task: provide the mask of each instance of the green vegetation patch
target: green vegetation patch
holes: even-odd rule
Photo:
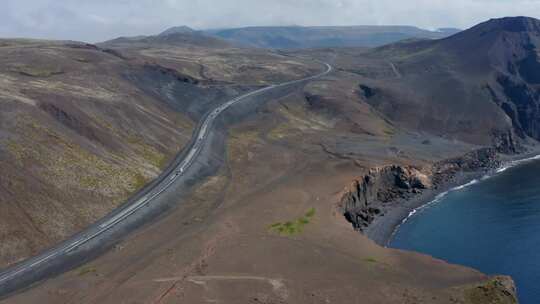
[[[227,155],[230,161],[242,162],[250,160],[249,159],[250,152],[253,152],[260,145],[262,141],[260,137],[260,132],[256,130],[250,130],[246,131],[239,128],[231,130],[229,134],[230,136],[227,142]]]
[[[134,174],[133,181],[133,188],[136,190],[142,189],[147,183],[148,182],[147,178],[138,172]]]
[[[368,263],[377,263],[378,261],[378,260],[372,257],[367,257],[369,258],[365,258],[364,261]]]
[[[61,68],[57,67],[32,66],[27,66],[23,65],[25,66],[16,66],[11,68],[11,71],[16,72],[20,74],[25,76],[36,77],[47,77],[55,75],[63,74],[64,72]]]
[[[83,63],[88,63],[91,61],[88,59],[83,57],[79,57],[74,59],[77,61]]]
[[[507,287],[502,284],[499,280],[495,279],[491,279],[486,283],[482,285],[471,288],[465,290],[466,303],[477,304],[512,304],[517,303],[516,297],[513,293],[509,291]]]
[[[88,274],[95,274],[97,273],[97,269],[95,267],[91,266],[84,266],[78,269],[78,275],[81,276]]]
[[[269,230],[273,232],[277,233],[281,235],[293,235],[298,234],[302,232],[305,225],[309,224],[315,215],[315,208],[310,208],[305,214],[305,215],[296,219],[292,221],[282,222],[275,223],[269,226]]]
[[[167,158],[164,154],[159,152],[153,148],[149,146],[147,148],[143,150],[142,154],[143,158],[149,162],[154,166],[160,169],[163,169],[168,164],[167,159]]]
[[[159,169],[165,168],[168,164],[168,160],[167,156],[163,153],[159,152],[157,149],[150,145],[146,144],[144,140],[141,136],[137,135],[129,135],[126,139],[130,144],[135,145],[138,152],[147,162]]]

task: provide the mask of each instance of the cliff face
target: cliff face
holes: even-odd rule
[[[370,169],[369,173],[357,180],[353,181],[349,189],[343,196],[340,204],[345,216],[353,225],[357,229],[361,230],[368,226],[374,219],[374,217],[383,213],[383,205],[392,201],[398,198],[406,198],[418,193],[423,189],[432,187],[431,180],[429,176],[412,167],[394,166],[388,166],[386,167]]]
[[[368,227],[371,222],[378,216],[384,215],[385,208],[396,204],[401,199],[408,199],[421,193],[423,189],[435,189],[449,181],[460,172],[468,172],[493,169],[501,165],[495,148],[485,148],[470,152],[460,157],[449,159],[435,163],[432,167],[425,169],[420,169],[410,166],[399,166],[395,165],[371,169],[369,173],[354,181],[344,192],[339,203],[339,206],[345,217],[355,228],[361,231]]]
[[[13,263],[48,247],[85,227],[115,207],[157,175],[185,142],[186,134],[190,134],[193,123],[188,117],[164,105],[162,101],[148,94],[143,94],[135,85],[124,78],[123,74],[136,72],[136,65],[120,56],[92,45],[46,41],[1,40],[4,44],[0,49],[0,173],[0,267]]]

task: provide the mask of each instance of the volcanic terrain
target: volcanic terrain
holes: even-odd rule
[[[0,193],[13,196],[0,206],[13,206],[5,212],[6,222],[16,215],[34,224],[28,228],[16,219],[6,228],[30,232],[5,234],[14,243],[1,251],[6,264],[54,242],[104,214],[135,190],[124,177],[108,176],[89,189],[81,185],[82,176],[101,176],[95,167],[75,159],[52,167],[50,157],[78,149],[77,155],[94,155],[90,163],[116,164],[112,171],[148,169],[139,173],[145,181],[155,176],[170,157],[186,143],[194,124],[204,113],[229,97],[259,87],[320,73],[321,66],[310,57],[331,64],[336,71],[268,102],[227,123],[226,162],[215,175],[196,184],[189,199],[179,199],[179,205],[160,220],[143,227],[102,256],[80,267],[4,300],[5,303],[348,303],[517,303],[511,278],[490,276],[423,255],[381,247],[357,230],[366,231],[373,225],[392,227],[384,221],[406,200],[441,187],[462,171],[474,172],[495,167],[503,156],[528,150],[539,140],[537,50],[540,20],[519,17],[492,20],[445,39],[405,41],[373,49],[331,48],[274,52],[235,46],[228,42],[184,29],[156,36],[116,39],[96,46],[63,42],[5,41],[0,49],[6,62],[2,80],[4,98],[0,134],[2,163],[12,176],[2,175]],[[38,216],[56,216],[54,212],[28,212],[34,208],[56,208],[90,214],[87,218],[71,213],[77,224],[71,226],[66,214],[54,220]],[[32,248],[24,244],[44,239],[35,234],[49,226],[64,227],[63,233]],[[162,157],[145,157],[143,145]],[[41,199],[59,188],[56,200]],[[140,141],[131,142],[130,131],[140,136]],[[36,153],[36,149],[51,149],[50,154]],[[59,55],[57,64],[47,56]]]

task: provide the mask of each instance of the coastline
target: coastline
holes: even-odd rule
[[[501,164],[497,169],[487,168],[481,168],[477,170],[468,172],[459,172],[443,183],[432,189],[425,189],[421,193],[410,198],[401,198],[392,202],[392,206],[386,210],[385,216],[377,216],[363,232],[369,239],[382,246],[387,247],[393,236],[401,224],[418,211],[443,198],[448,192],[461,189],[481,180],[503,172],[509,168],[532,161],[540,160],[540,146],[531,146],[526,152],[514,155],[506,155],[500,154]]]

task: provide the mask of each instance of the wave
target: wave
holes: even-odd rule
[[[451,191],[460,190],[475,184],[479,182],[479,180],[478,179],[474,179],[469,182],[465,184],[458,186],[455,187],[450,190]]]
[[[453,191],[461,190],[465,188],[473,185],[478,183],[479,181],[478,179],[474,179],[469,182],[462,185],[457,186],[436,195],[434,199],[423,205],[412,210],[407,217],[403,219],[401,224],[405,223],[408,219],[423,209],[427,208],[436,203],[440,201],[449,193]],[[482,180],[487,178],[491,176],[485,175],[482,179]]]
[[[500,173],[505,171],[510,168],[517,166],[517,165],[532,161],[540,159],[540,154],[539,154],[532,157],[516,160],[508,162],[504,164],[499,168],[496,171],[496,173]]]
[[[435,198],[429,202],[423,205],[413,209],[413,210],[409,212],[408,216],[403,219],[400,225],[404,224],[407,220],[423,209],[427,208],[443,199],[449,192],[453,190],[453,189],[437,194]],[[397,229],[399,226],[395,228],[397,232]]]

